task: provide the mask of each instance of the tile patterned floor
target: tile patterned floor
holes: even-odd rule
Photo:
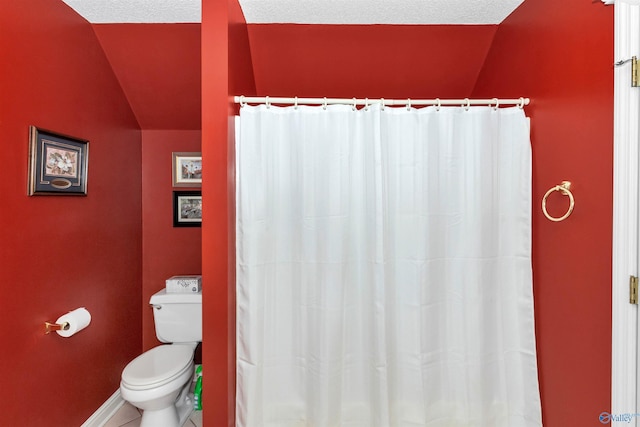
[[[108,422],[103,427],[139,427],[141,420],[141,413],[137,408],[127,402],[125,403]],[[203,427],[202,416],[202,411],[194,411],[189,419],[185,423],[182,427]]]

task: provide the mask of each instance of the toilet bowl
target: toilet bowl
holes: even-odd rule
[[[169,344],[153,348],[134,359],[126,366],[122,373],[120,388],[122,398],[138,408],[143,410],[140,427],[181,427],[189,416],[193,408],[193,396],[189,391],[194,372],[193,354],[195,349],[195,345],[183,344]]]
[[[171,344],[160,345],[147,351],[130,362],[124,369],[121,377],[120,390],[122,398],[143,411],[140,427],[181,427],[193,410],[193,395],[189,393],[194,371],[194,353],[197,346],[202,340],[202,293],[167,293],[165,288],[151,295],[149,303],[153,308],[154,323],[157,337],[160,342]]]

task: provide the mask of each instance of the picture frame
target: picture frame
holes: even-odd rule
[[[201,152],[172,152],[172,181],[174,187],[201,187],[202,183],[202,157]]]
[[[202,198],[201,191],[173,191],[173,227],[201,227],[202,221]]]
[[[87,196],[89,141],[57,133],[34,126],[29,126],[29,159],[28,196],[43,195],[72,195]]]

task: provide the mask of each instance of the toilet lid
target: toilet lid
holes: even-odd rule
[[[129,363],[122,372],[122,382],[133,387],[148,386],[152,386],[169,381],[183,373],[191,364],[193,357],[193,348],[185,345],[161,345],[150,350],[142,354]]]

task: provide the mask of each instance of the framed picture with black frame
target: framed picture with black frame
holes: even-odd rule
[[[83,196],[87,194],[88,161],[89,147],[89,141],[57,133],[33,126],[29,126],[29,156],[28,195],[78,195]]]
[[[202,221],[202,198],[201,191],[173,191],[173,227],[201,227]]]

